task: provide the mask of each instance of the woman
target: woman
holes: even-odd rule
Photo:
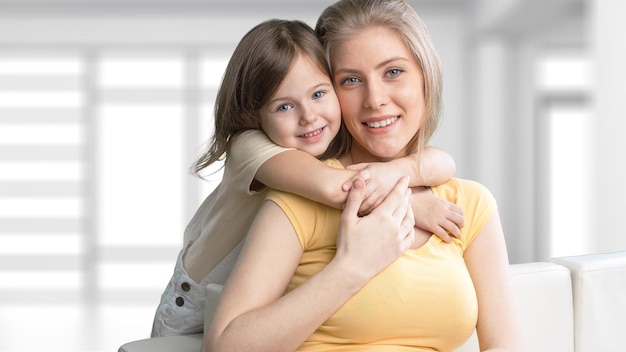
[[[401,178],[382,204],[367,216],[357,217],[358,208],[363,198],[363,182],[355,181],[343,212],[288,193],[270,192],[250,231],[238,262],[226,285],[212,321],[206,332],[202,350],[369,351],[451,351],[462,345],[476,328],[482,351],[520,350],[519,330],[513,304],[506,249],[495,201],[489,192],[476,182],[454,179],[440,186],[416,189],[412,192],[431,192],[462,207],[465,213],[465,223],[461,237],[447,243],[429,233],[414,230],[407,178]],[[394,160],[422,150],[434,132],[440,112],[441,72],[439,61],[425,26],[414,11],[403,0],[342,0],[327,8],[319,18],[316,30],[326,50],[344,121],[352,137],[351,150],[332,165],[339,167],[358,163]]]

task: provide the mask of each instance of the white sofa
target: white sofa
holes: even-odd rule
[[[518,307],[521,317],[526,350],[534,352],[613,352],[626,351],[626,343],[623,336],[626,331],[626,251],[611,253],[555,258],[548,262],[539,262],[510,265]],[[121,346],[118,352],[185,352],[200,351],[202,334],[195,335],[154,338],[130,342]],[[206,317],[210,317],[212,313],[211,308],[222,290],[220,285],[208,285]],[[477,339],[475,335],[457,351],[478,351]]]

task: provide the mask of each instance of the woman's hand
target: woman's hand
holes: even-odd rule
[[[411,201],[414,214],[416,227],[434,234],[446,242],[451,242],[450,236],[460,238],[461,234],[461,229],[464,225],[463,209],[457,205],[434,195],[431,190],[425,187],[416,187],[412,189],[413,193]]]
[[[402,177],[395,185],[392,190],[372,212],[365,216],[359,217],[358,212],[365,198],[365,184],[363,180],[358,179],[352,184],[340,222],[335,260],[339,261],[363,279],[368,280],[388,266],[412,245],[414,238],[414,217],[410,202],[411,192],[408,186],[408,177]]]

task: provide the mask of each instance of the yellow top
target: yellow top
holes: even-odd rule
[[[496,208],[495,199],[485,187],[473,181],[458,179],[452,179],[445,184],[431,188],[435,195],[457,204],[464,209],[465,225],[462,238],[447,244],[434,235],[421,248],[408,250],[398,259],[371,280],[320,327],[298,350],[309,351],[451,351],[463,344],[471,335],[477,323],[477,300],[473,285],[463,258],[463,253],[491,217]],[[288,292],[322,269],[334,256],[336,249],[336,237],[341,211],[293,194],[271,190],[267,197],[281,207],[293,225],[304,251],[301,261],[288,287]],[[337,161],[331,161],[332,166],[342,167]]]

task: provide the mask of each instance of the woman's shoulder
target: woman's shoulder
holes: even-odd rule
[[[439,186],[431,187],[435,194],[454,203],[482,200],[488,202],[493,202],[495,206],[495,199],[492,193],[486,186],[479,182],[471,179],[456,178],[452,178],[445,183]]]
[[[473,212],[493,212],[497,207],[497,203],[495,198],[491,192],[486,186],[479,182],[474,180],[459,178],[451,178],[448,182],[432,188],[433,192],[436,196],[440,197],[458,205],[463,208],[466,215]]]
[[[288,192],[274,189],[270,189],[264,199],[270,200],[279,205],[288,216],[292,215],[296,217],[301,216],[307,218],[315,219],[330,211],[334,210],[334,208],[302,196]],[[343,168],[343,165],[336,159],[323,160],[325,164],[331,167],[339,168]]]
[[[325,236],[331,233],[331,231],[324,231],[330,226],[338,221],[340,212],[339,210],[307,198],[288,192],[270,189],[267,194],[265,199],[274,203],[280,207],[291,223],[296,233],[303,248],[309,248],[320,242],[324,242]]]
[[[432,188],[435,195],[454,203],[462,208],[465,221],[465,225],[462,230],[463,235],[463,247],[466,248],[477,236],[492,216],[497,210],[497,204],[495,198],[486,186],[476,181],[467,179],[453,178],[447,182],[439,186]]]
[[[330,159],[324,160],[324,163],[329,166],[332,167],[340,169],[345,169],[345,168],[341,162],[337,159],[334,158]]]

